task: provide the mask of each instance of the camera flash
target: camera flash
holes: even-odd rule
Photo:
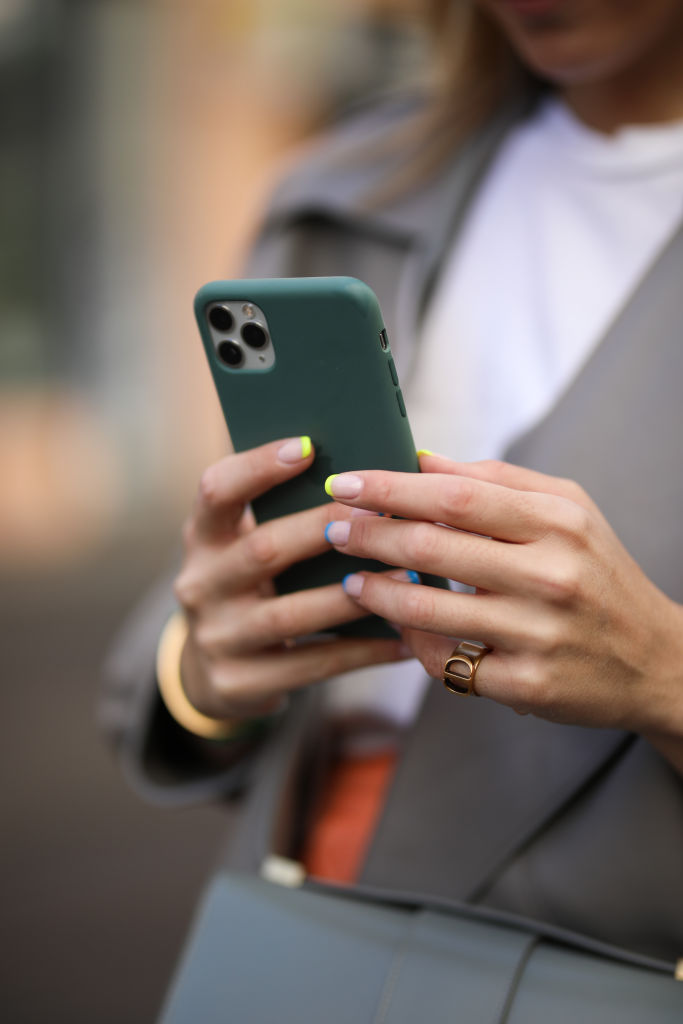
[[[247,317],[253,317],[255,312],[254,307],[250,304],[247,303],[242,306],[242,313]]]

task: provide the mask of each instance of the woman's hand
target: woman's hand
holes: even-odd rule
[[[338,550],[457,580],[477,588],[476,594],[447,592],[424,586],[410,586],[368,572],[347,577],[344,585],[360,606],[404,627],[403,635],[430,674],[438,679],[457,638],[483,642],[493,650],[482,660],[476,676],[476,692],[520,711],[563,723],[625,728],[658,737],[683,737],[683,608],[669,599],[642,573],[591,499],[576,483],[502,463],[457,464],[439,456],[421,456],[421,475],[368,471],[335,476],[327,483],[334,497],[345,505],[402,517],[363,516],[331,525],[326,535]]]
[[[364,665],[395,660],[409,655],[400,640],[344,639],[296,644],[295,639],[360,618],[367,614],[338,584],[277,596],[271,579],[290,565],[329,549],[322,532],[336,510],[331,503],[256,526],[245,505],[252,499],[310,467],[315,452],[298,437],[229,456],[207,469],[202,478],[195,506],[183,530],[185,558],[175,584],[175,594],[188,619],[189,633],[183,654],[181,672],[188,699],[203,713],[218,718],[258,715],[276,710],[287,691]]]

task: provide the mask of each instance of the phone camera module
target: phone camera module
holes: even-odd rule
[[[244,353],[238,344],[233,341],[221,341],[217,347],[217,353],[222,362],[231,367],[236,368],[240,366],[244,360]]]
[[[226,306],[216,305],[209,310],[208,316],[209,322],[214,329],[221,332],[228,332],[233,328],[234,320],[232,313]]]
[[[262,349],[267,345],[268,337],[263,327],[256,323],[245,323],[241,330],[241,335],[245,343],[254,349]]]

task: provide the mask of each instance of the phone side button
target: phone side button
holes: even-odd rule
[[[388,359],[388,366],[392,380],[393,384],[398,387],[398,377],[394,362],[391,356]]]
[[[396,392],[397,400],[400,412],[403,417],[407,417],[406,409],[401,390],[400,391],[400,387]]]

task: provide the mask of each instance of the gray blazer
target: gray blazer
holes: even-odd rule
[[[480,902],[551,921],[645,953],[675,958],[683,956],[683,782],[644,740],[620,732],[550,724],[485,701],[455,701],[437,683],[430,688],[408,739],[363,871],[364,882]],[[679,395],[683,372],[681,269],[683,265],[683,234],[680,230],[610,328],[584,368],[545,419],[510,448],[508,460],[579,481],[594,498],[646,573],[672,598],[683,602],[683,404]],[[472,195],[504,135],[525,110],[517,103],[490,120],[430,181],[382,208],[366,209],[366,196],[404,155],[376,142],[404,119],[408,103],[367,114],[339,130],[277,192],[251,256],[249,273],[260,276],[354,275],[367,281],[379,297],[401,377],[406,380],[419,353],[416,329],[443,260]],[[241,827],[230,844],[229,863],[255,871],[268,851],[290,852],[294,801],[320,747],[320,691],[298,695],[284,721],[255,755],[232,748],[207,754],[207,745],[183,735],[161,708],[152,680],[153,651],[170,603],[166,584],[132,618],[110,660],[102,717],[136,786],[153,799],[169,803],[228,796],[249,787]]]

